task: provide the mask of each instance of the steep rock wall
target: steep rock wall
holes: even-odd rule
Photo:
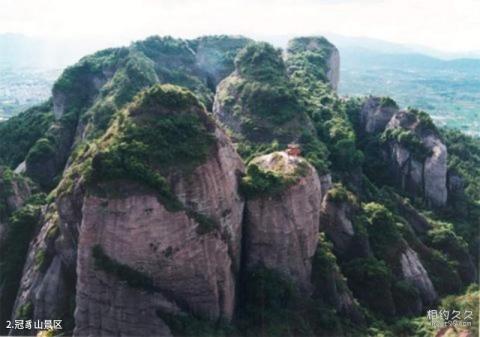
[[[319,178],[314,168],[305,162],[302,158],[291,156],[284,152],[277,152],[257,158],[253,162],[264,170],[271,170],[273,166],[281,167],[285,170],[295,170],[300,164],[306,165],[306,174],[280,194],[275,196],[266,196],[247,201],[246,210],[245,228],[246,234],[245,243],[247,268],[252,268],[259,264],[265,267],[279,271],[293,279],[302,290],[310,290],[311,260],[316,248],[320,215],[321,187]]]

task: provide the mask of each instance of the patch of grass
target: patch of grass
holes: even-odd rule
[[[35,268],[39,270],[43,270],[45,266],[46,258],[46,250],[41,248],[39,249],[38,249],[35,255]]]
[[[17,319],[21,320],[25,320],[32,319],[33,317],[34,311],[34,307],[32,302],[31,301],[27,301],[17,309],[16,318]]]
[[[339,183],[335,183],[333,187],[327,191],[327,199],[332,202],[337,203],[341,203],[346,202],[354,205],[358,204],[358,201],[355,195],[344,187],[343,184]]]
[[[392,276],[390,270],[385,263],[374,258],[357,258],[350,261],[342,268],[347,278],[349,287],[361,304],[380,315],[386,318],[394,314],[395,310],[391,289]]]
[[[308,171],[307,163],[299,163],[293,174],[287,174],[273,170],[267,170],[263,169],[253,162],[247,166],[246,175],[241,179],[240,189],[241,193],[248,198],[252,198],[252,199],[263,196],[274,196],[279,194],[297,181],[299,177],[306,175]]]
[[[166,85],[153,87],[139,95],[129,110],[129,116],[119,123],[118,129],[112,140],[107,140],[108,144],[105,148],[94,155],[92,162],[92,169],[89,181],[95,184],[106,181],[126,179],[144,184],[158,192],[159,198],[169,210],[176,211],[183,209],[181,204],[172,193],[166,180],[162,174],[173,168],[188,171],[205,161],[215,143],[213,132],[213,124],[203,112],[192,94],[182,88]]]
[[[154,291],[155,287],[154,288],[153,280],[147,275],[139,271],[138,271],[127,265],[114,260],[106,254],[101,246],[98,244],[92,247],[92,255],[94,259],[95,267],[107,273],[111,274],[115,276],[120,280],[126,282],[130,287],[144,290],[149,291]]]

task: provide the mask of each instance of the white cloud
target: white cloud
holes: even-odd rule
[[[217,33],[255,35],[300,35],[330,32],[350,36],[364,36],[402,43],[416,44],[447,51],[480,50],[480,1],[474,0],[199,0],[0,0],[0,32],[12,32],[51,37],[74,38],[92,38],[123,42],[155,34],[188,37]]]

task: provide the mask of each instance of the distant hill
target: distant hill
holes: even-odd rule
[[[0,67],[19,68],[23,67],[47,69],[58,68],[63,68],[76,62],[83,56],[110,44],[104,42],[92,40],[85,41],[75,40],[50,40],[25,36],[26,35],[6,33],[8,34],[0,34]]]
[[[341,56],[341,71],[339,91],[341,95],[358,96],[369,95],[392,96],[402,107],[413,106],[426,110],[440,125],[458,128],[469,134],[480,135],[480,95],[478,91],[480,84],[480,59],[466,58],[460,59],[446,60],[427,55],[416,53],[388,53],[376,52],[366,48],[351,46],[339,47]]]
[[[340,47],[340,51],[342,56],[342,60],[347,67],[356,66],[369,66],[382,67],[396,69],[421,69],[423,70],[430,69],[455,70],[462,71],[480,70],[480,59],[470,58],[465,58],[449,60],[445,60],[424,54],[416,53],[387,53],[375,51],[365,48],[352,46],[350,47]]]

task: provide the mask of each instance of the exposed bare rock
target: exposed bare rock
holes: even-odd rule
[[[330,84],[333,90],[337,91],[340,78],[340,54],[337,48],[335,46],[331,51],[328,61],[328,66],[327,77]]]
[[[238,84],[243,82],[237,74],[235,72],[219,83],[215,96],[213,107],[213,113],[222,124],[227,127],[235,134],[241,134],[242,130],[242,122],[240,116],[231,112],[228,106],[230,97],[234,97],[238,96]]]
[[[59,92],[55,93],[54,93],[52,98],[53,104],[53,110],[54,116],[56,120],[59,120],[63,114],[65,109],[65,104],[66,98],[64,94]]]
[[[301,165],[305,166],[306,171],[304,176],[300,176],[296,182],[278,195],[274,196],[265,196],[246,201],[247,205],[245,225],[246,234],[245,243],[247,268],[252,268],[258,265],[262,265],[270,269],[274,269],[292,278],[302,290],[310,290],[311,260],[316,248],[320,213],[321,193],[320,181],[315,169],[302,158],[291,156],[284,152],[276,152],[274,153],[256,158],[252,161],[263,170],[274,170],[283,174],[291,174]]]
[[[410,201],[406,198],[404,198],[396,194],[391,194],[394,199],[400,215],[405,218],[409,224],[414,230],[418,234],[427,234],[428,230],[432,229],[432,225],[428,219],[411,205]]]
[[[360,305],[354,297],[346,282],[346,280],[339,267],[335,256],[332,250],[332,245],[322,232],[320,235],[312,265],[312,276],[311,278],[313,287],[312,300],[331,306],[336,309],[337,313],[344,317],[348,317],[351,321],[362,325],[365,321],[364,315],[360,309]]]
[[[72,310],[73,292],[74,285],[71,281],[71,275],[67,275],[62,261],[56,251],[55,242],[59,235],[58,222],[58,217],[52,207],[44,217],[44,223],[39,232],[30,245],[20,284],[20,285],[12,315],[12,319],[36,319],[40,320],[65,319]],[[25,314],[25,308],[29,308],[28,317],[20,317],[21,313]]]
[[[409,247],[407,247],[405,251],[401,254],[400,261],[403,275],[406,280],[410,282],[416,287],[419,292],[423,302],[423,305],[426,306],[432,304],[439,298],[435,290],[427,272],[424,267],[420,261],[418,256],[416,252]]]
[[[77,79],[83,87],[82,89],[84,93],[88,93],[87,96],[82,98],[88,101],[93,101],[96,96],[103,85],[113,76],[113,72],[109,69],[104,71],[95,73],[91,72],[86,72]],[[78,92],[71,92],[69,87],[66,91],[56,85],[52,91],[53,110],[54,116],[57,121],[70,109],[72,105],[76,103]],[[68,71],[76,71],[67,69],[66,73],[62,76],[69,76]]]
[[[1,245],[4,229],[5,231],[5,224],[7,221],[9,216],[15,211],[20,208],[31,195],[31,186],[21,177],[14,174],[10,177],[4,176],[5,172],[3,168],[0,167],[0,243]]]
[[[83,205],[83,214],[78,245],[77,288],[75,322],[75,335],[125,335],[134,331],[136,335],[169,334],[168,329],[160,317],[165,313],[191,312],[201,317],[213,320],[232,318],[235,302],[235,281],[240,262],[241,226],[243,210],[243,202],[238,194],[237,175],[243,171],[243,164],[227,137],[218,128],[215,132],[217,139],[216,149],[204,164],[199,165],[191,174],[172,173],[169,178],[171,188],[175,195],[188,209],[202,214],[218,224],[218,228],[202,229],[203,224],[186,211],[169,212],[153,192],[139,190],[138,186],[125,187],[128,193],[115,199],[91,195],[87,196]],[[128,289],[128,280],[102,269],[93,253],[94,247],[100,247],[113,263],[120,264],[151,281],[150,288]],[[115,303],[114,310],[110,310],[110,303]],[[142,308],[138,309],[139,297]],[[146,317],[150,323],[145,324]]]
[[[368,257],[372,255],[370,245],[367,237],[356,233],[352,222],[358,209],[357,205],[348,200],[333,200],[327,192],[326,197],[322,200],[320,222],[320,230],[326,233],[328,238],[332,241],[335,253],[339,258],[346,259],[357,257]]]
[[[350,220],[353,214],[353,207],[347,202],[335,202],[328,199],[328,197],[322,201],[321,216],[321,229],[326,232],[329,238],[333,243],[336,251],[341,255],[346,254],[349,249],[355,234],[353,227],[352,221]]]
[[[411,111],[399,111],[392,118],[388,124],[385,131],[388,146],[387,155],[391,171],[400,187],[413,195],[422,196],[431,207],[442,207],[446,205],[448,195],[447,184],[447,149],[435,129],[424,120],[426,118],[419,113],[415,113]]]
[[[202,214],[208,214],[219,221],[221,232],[226,236],[234,266],[235,271],[239,271],[243,212],[244,203],[240,198],[238,192],[238,182],[239,176],[244,172],[244,166],[243,162],[234,149],[229,138],[218,127],[215,132],[217,143],[217,154],[206,163],[198,167],[190,176],[183,179],[172,178],[172,183],[173,191],[182,203],[194,209]]]
[[[425,198],[430,201],[433,206],[442,206],[446,204],[447,198],[447,148],[439,138],[433,135],[431,135],[423,139],[423,143],[426,148],[431,150],[431,155],[426,160],[424,164],[424,174],[425,194]]]
[[[323,199],[326,195],[327,193],[333,186],[331,174],[326,174],[319,177],[321,186],[322,198]]]
[[[21,174],[25,173],[26,169],[26,162],[25,161],[21,162],[15,169],[14,172],[17,174]]]
[[[394,114],[399,110],[394,102],[384,98],[369,96],[364,102],[360,112],[360,123],[363,130],[367,133],[375,133],[382,132],[391,119]]]
[[[440,329],[436,332],[435,337],[475,337],[471,331],[461,328],[447,326]]]

